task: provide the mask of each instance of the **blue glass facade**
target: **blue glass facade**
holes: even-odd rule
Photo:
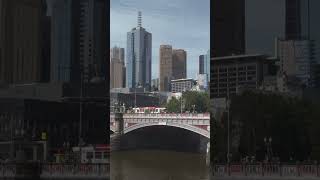
[[[127,33],[127,45],[126,72],[127,70],[126,77],[127,87],[132,88],[140,86],[146,88],[148,91],[151,87],[151,72],[152,40],[152,34],[148,32],[142,27],[139,27],[131,29],[133,30]]]

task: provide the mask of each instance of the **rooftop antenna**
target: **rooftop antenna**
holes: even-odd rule
[[[138,11],[138,27],[142,27],[142,15],[141,11]]]

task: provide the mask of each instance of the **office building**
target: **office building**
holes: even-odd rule
[[[42,37],[43,33],[42,26],[45,4],[42,0],[26,0],[22,1],[2,0],[0,2],[0,82],[9,84],[28,83],[38,82],[42,81],[42,69],[41,71],[42,63],[42,48],[43,44]]]
[[[126,79],[127,87],[130,88],[143,87],[147,90],[150,90],[151,84],[151,75],[152,43],[152,34],[146,31],[146,29],[142,27],[142,21],[141,12],[138,12],[138,26],[132,29],[131,31],[127,33],[127,46],[126,71],[127,71],[126,75]]]
[[[206,77],[206,81],[210,82],[210,49],[209,51],[208,49],[207,54],[203,55],[200,55],[199,58],[199,74],[207,76]]]
[[[205,60],[204,62],[205,55],[200,55],[199,58],[199,74],[204,74],[204,64]]]
[[[211,70],[210,93],[210,97],[216,98],[229,97],[241,92],[242,90],[249,89],[253,90],[257,89],[261,86],[263,82],[265,77],[275,75],[274,66],[274,60],[268,59],[265,55],[243,55],[220,57],[212,58],[211,65]]]
[[[278,54],[280,61],[280,73],[282,73],[288,78],[292,77],[296,78],[296,80],[300,81],[300,83],[307,87],[311,87],[314,86],[312,80],[314,77],[312,71],[312,67],[314,64],[313,58],[312,41],[306,40],[278,40]]]
[[[103,0],[81,0],[78,2],[79,4],[79,55],[80,73],[82,76],[84,82],[96,82],[107,81],[108,73],[107,49],[107,1]]]
[[[210,3],[213,3],[211,12],[213,13],[212,17],[213,27],[214,27],[213,34],[213,47],[212,55],[213,57],[228,56],[234,54],[243,54],[245,50],[245,0],[215,0]]]
[[[173,79],[185,79],[187,75],[187,56],[186,51],[185,51],[182,49],[173,49],[172,52],[172,73]]]
[[[260,1],[252,0],[245,0],[245,54],[265,54],[270,56],[274,56],[275,52],[276,37],[283,38],[285,37],[286,29],[285,31],[286,23],[286,14],[285,7],[286,9],[286,4],[285,0],[269,1],[271,0],[258,0]]]
[[[172,49],[172,45],[160,45],[160,52],[159,56],[160,60],[160,67],[159,65],[160,73],[160,91],[166,92],[170,92],[170,88],[171,80],[178,79],[185,79],[187,74],[186,70],[187,66],[186,57],[186,53],[187,52],[182,49]]]
[[[174,80],[171,80],[171,92],[174,93],[183,92],[191,90],[194,85],[195,85],[195,81],[192,79],[178,79]]]
[[[72,0],[66,1],[61,0],[53,1],[52,7],[51,24],[52,28],[51,37],[51,82],[69,82],[71,79],[71,66],[73,61],[73,53],[75,53],[75,49],[73,40],[75,39],[75,35],[72,31],[74,27],[73,28],[73,23],[74,19],[72,17],[73,8],[72,7]]]
[[[123,88],[124,82],[125,81],[124,77],[125,73],[124,74],[125,69],[124,64],[125,66],[124,58],[125,54],[124,52],[124,48],[114,47],[110,50],[110,88]]]
[[[103,0],[71,0],[69,1],[57,0],[53,2],[52,11],[52,40],[51,44],[52,48],[51,59],[51,81],[80,83],[82,78],[83,83],[96,83],[106,80],[108,76],[109,61],[106,60],[108,51],[107,50],[107,2]]]
[[[172,59],[172,46],[170,45],[160,45],[159,56],[159,74],[160,72],[159,79],[159,90],[162,91],[170,91],[170,82],[172,78],[172,64],[173,66]]]

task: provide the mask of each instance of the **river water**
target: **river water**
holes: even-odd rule
[[[132,150],[128,151],[119,151],[111,153],[111,176],[110,176],[112,180],[209,180],[209,170],[206,164],[206,158],[205,154],[193,153],[189,153],[159,150],[137,150],[133,151]]]

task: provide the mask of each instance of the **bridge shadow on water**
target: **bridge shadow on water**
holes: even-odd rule
[[[181,128],[164,126],[152,126],[150,127],[146,127],[135,130],[121,136],[119,143],[119,150],[161,150],[181,152],[202,153],[206,153],[206,146],[209,141],[209,139],[198,134]]]

